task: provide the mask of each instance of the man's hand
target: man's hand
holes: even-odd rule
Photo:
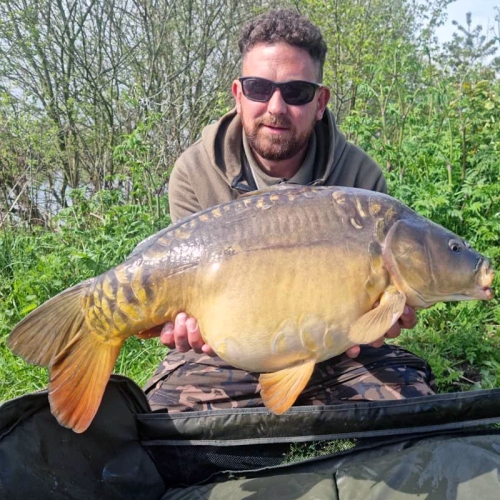
[[[160,339],[163,344],[170,348],[175,348],[180,352],[187,352],[192,349],[197,353],[204,353],[215,358],[216,354],[209,345],[204,343],[196,319],[187,315],[186,313],[179,313],[176,318],[174,323],[166,323],[163,327],[160,335]],[[404,312],[399,319],[386,333],[383,337],[372,343],[370,345],[374,347],[379,347],[383,345],[386,338],[394,338],[400,335],[402,329],[411,329],[416,325],[417,321],[415,311],[406,305]],[[358,356],[360,352],[360,346],[356,345],[348,349],[346,353],[349,357],[354,358]]]
[[[394,338],[400,335],[402,329],[409,329],[414,328],[417,322],[416,314],[414,310],[408,306],[405,306],[405,309],[403,313],[396,323],[388,330],[384,336],[369,345],[376,347],[381,347],[384,343],[386,338]],[[356,345],[348,349],[346,353],[349,357],[354,358],[358,356],[360,352],[360,346]]]
[[[161,332],[160,337],[161,342],[166,346],[170,348],[175,348],[180,352],[186,352],[192,349],[199,354],[204,353],[215,358],[216,354],[209,345],[204,343],[196,319],[192,317],[188,317],[187,313],[179,313],[176,318],[174,323],[169,322],[164,325]]]

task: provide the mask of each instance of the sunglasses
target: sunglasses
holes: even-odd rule
[[[315,83],[304,81],[292,81],[280,83],[257,77],[241,77],[239,80],[242,86],[243,95],[251,100],[259,102],[265,102],[269,101],[277,88],[279,89],[282,97],[286,104],[299,106],[304,105],[312,101],[316,92],[320,85]]]

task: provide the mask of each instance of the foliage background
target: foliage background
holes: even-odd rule
[[[320,26],[329,45],[324,83],[332,89],[331,107],[345,134],[377,160],[388,178],[391,193],[422,214],[467,238],[475,248],[491,257],[496,268],[500,268],[500,134],[499,29],[476,26],[470,15],[457,25],[453,41],[441,46],[434,36],[450,0],[303,0],[294,2],[199,0],[180,2],[129,0],[0,0],[0,399],[6,399],[46,386],[46,370],[32,367],[12,355],[5,344],[9,331],[25,314],[66,287],[100,273],[124,259],[138,242],[168,224],[168,177],[176,157],[197,138],[202,128],[231,107],[230,84],[240,71],[236,41],[241,24],[256,13],[273,6],[293,6]],[[419,314],[419,326],[396,341],[428,360],[436,374],[439,391],[449,391],[483,387],[500,387],[500,308],[497,299],[488,303],[441,304]],[[150,375],[166,351],[157,342],[129,339],[115,369],[142,384]]]

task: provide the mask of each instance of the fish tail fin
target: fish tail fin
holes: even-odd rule
[[[80,330],[84,322],[82,302],[82,297],[91,280],[87,280],[60,293],[38,307],[19,322],[10,333],[8,343],[10,349],[25,360],[30,363],[42,366],[49,366],[53,360],[71,341]]]
[[[49,398],[52,413],[61,425],[71,429],[77,433],[84,432],[89,426],[95,416],[122,345],[124,341],[104,342],[84,326],[65,349],[56,357],[50,369]]]
[[[19,322],[9,335],[8,344],[12,351],[30,363],[50,367],[49,398],[52,412],[61,425],[70,428],[79,433],[87,429],[96,413],[123,342],[116,339],[112,342],[104,342],[88,328],[85,321],[83,300],[87,289],[92,280],[88,280],[60,293],[40,306]]]

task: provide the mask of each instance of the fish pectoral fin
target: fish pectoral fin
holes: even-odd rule
[[[357,344],[368,344],[375,341],[385,335],[391,326],[395,324],[403,312],[406,302],[406,296],[394,287],[390,286],[384,293],[380,300],[380,305],[362,316],[356,321],[351,326],[348,334],[349,340]]]
[[[97,412],[109,379],[123,342],[107,343],[102,341],[94,334],[83,328],[79,333],[55,359],[50,369],[49,396],[51,411],[61,425],[71,429],[77,433],[84,432],[89,426]]]
[[[281,370],[277,372],[261,374],[259,378],[261,386],[261,395],[265,405],[272,413],[279,415],[288,410],[294,403],[309,381],[314,369],[315,364],[315,360],[307,361],[300,365]]]

